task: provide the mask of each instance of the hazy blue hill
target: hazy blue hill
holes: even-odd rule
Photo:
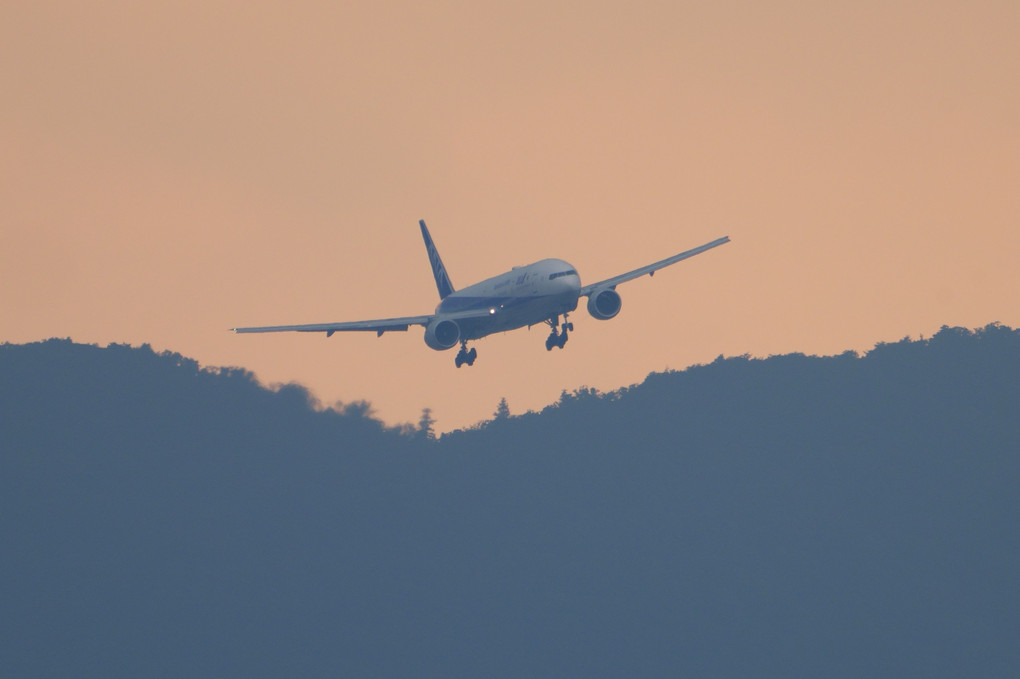
[[[244,371],[204,372],[185,358],[123,347],[101,349],[60,342],[0,347],[0,540],[0,658],[17,676],[281,676],[839,676],[1014,676],[1020,667],[1016,630],[1020,628],[1020,332],[993,325],[976,332],[946,328],[931,339],[880,345],[864,356],[731,358],[679,372],[651,375],[640,385],[602,396],[583,389],[540,413],[504,419],[430,443],[398,434],[361,415],[315,412],[302,389],[264,390]]]

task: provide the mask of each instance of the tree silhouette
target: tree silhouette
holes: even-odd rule
[[[434,430],[435,420],[432,416],[431,408],[424,407],[418,423],[418,436],[427,440],[433,440],[436,438]]]

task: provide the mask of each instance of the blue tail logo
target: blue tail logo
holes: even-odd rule
[[[444,299],[455,290],[450,280],[440,256],[436,247],[425,224],[424,220],[420,220],[419,222],[435,280],[440,299]]]

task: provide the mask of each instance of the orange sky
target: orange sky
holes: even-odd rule
[[[606,390],[642,381],[648,372],[712,361],[719,354],[835,353],[935,332],[943,324],[976,327],[994,321],[1020,327],[1020,5],[1016,2],[670,2],[570,3],[544,2],[5,3],[0,14],[0,341],[25,342],[56,336],[92,343],[147,343],[217,365],[248,367],[267,383],[298,381],[327,403],[368,399],[387,423],[414,421],[428,405],[444,430],[486,419],[504,396],[515,413],[541,407],[582,384]],[[567,349],[545,352],[545,327],[482,339],[475,367],[454,369],[454,352],[429,351],[420,333],[235,336],[231,326],[338,321],[430,313],[438,300],[417,226],[425,217],[457,287],[546,256],[567,259],[590,283],[728,234],[733,243],[621,288],[624,309],[614,321],[598,322],[580,308]]]

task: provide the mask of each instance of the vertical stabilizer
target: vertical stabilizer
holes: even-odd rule
[[[443,263],[427,228],[424,220],[419,220],[422,234],[428,254],[440,299],[444,299],[455,290],[450,280],[445,267]]]

